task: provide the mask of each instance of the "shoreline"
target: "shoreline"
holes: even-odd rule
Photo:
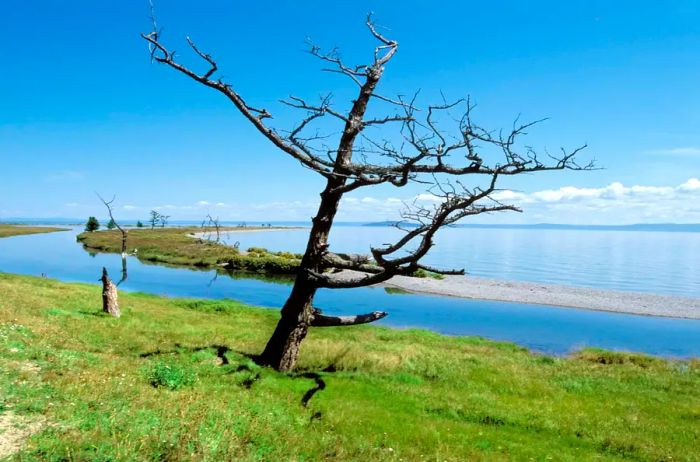
[[[447,276],[440,280],[429,278],[415,278],[404,276],[396,276],[378,286],[393,288],[416,294],[446,296],[469,299],[540,305],[638,315],[700,320],[700,298],[637,292],[631,292],[554,284],[509,280],[502,280],[470,276]],[[351,273],[345,272],[350,277]]]
[[[250,229],[243,228],[233,229],[224,229],[220,230],[220,235],[227,234],[253,232],[288,231],[294,231],[298,230],[309,229],[304,227],[278,227],[262,228],[250,227]],[[215,234],[215,231],[201,231],[203,232],[189,233],[185,236],[195,239],[206,239],[213,234]]]
[[[461,298],[466,299],[537,305],[647,316],[700,320],[700,297],[692,297],[617,290],[513,280],[504,280],[472,276],[446,276],[442,279],[396,276],[389,280],[375,286],[402,290],[408,293]],[[299,227],[256,228],[221,230],[221,234],[230,233],[299,230],[305,228]],[[206,239],[207,232],[184,233],[188,239]],[[340,277],[356,277],[362,273],[345,269],[336,275]]]

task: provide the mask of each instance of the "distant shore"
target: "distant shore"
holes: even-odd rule
[[[396,276],[381,285],[402,290],[413,293],[447,296],[471,299],[542,305],[641,315],[693,319],[700,319],[700,297],[687,297],[647,293],[622,291],[543,283],[494,279],[470,276],[446,276],[442,279]],[[339,275],[347,277],[355,276],[360,273],[345,271]]]
[[[0,223],[0,238],[24,235],[49,233],[56,232],[66,231],[69,229],[56,227],[36,226],[32,226]]]

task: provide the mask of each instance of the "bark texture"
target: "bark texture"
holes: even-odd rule
[[[107,313],[114,317],[119,318],[121,315],[120,309],[118,303],[118,292],[117,287],[111,280],[108,275],[107,269],[103,267],[101,280],[103,285],[102,298],[102,306],[103,312]]]

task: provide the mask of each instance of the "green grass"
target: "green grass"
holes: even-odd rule
[[[5,224],[0,224],[0,238],[22,235],[57,232],[60,231],[65,231],[68,230],[64,228],[48,227],[25,226]]]
[[[340,460],[379,461],[549,460],[566,461],[606,460],[619,461],[700,461],[700,361],[666,361],[641,355],[588,350],[568,358],[537,356],[515,345],[465,337],[448,337],[420,330],[395,330],[373,326],[312,330],[304,344],[298,372],[286,375],[256,365],[250,355],[260,352],[277,319],[277,312],[228,301],[171,299],[142,294],[121,294],[122,319],[101,315],[99,287],[0,273],[0,411],[36,418],[43,416],[49,424],[31,438],[15,461],[177,461],[181,460],[294,461]]]
[[[444,275],[430,271],[422,269],[417,269],[412,275],[413,277],[424,278],[431,278],[435,279],[440,280],[444,279]]]
[[[206,268],[225,266],[231,270],[243,270],[255,272],[277,274],[295,274],[299,266],[301,255],[284,252],[272,252],[255,247],[243,252],[235,248],[211,240],[191,238],[188,234],[202,232],[200,227],[177,227],[179,228],[132,229],[128,231],[127,249],[129,253],[134,253],[141,261],[181,266],[190,266]],[[121,233],[115,229],[109,231],[87,232],[79,234],[77,238],[87,250],[116,253],[121,252]],[[272,228],[245,227],[247,228],[222,228],[222,231],[234,231],[263,229],[267,230]]]

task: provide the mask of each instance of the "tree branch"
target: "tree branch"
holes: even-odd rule
[[[328,316],[321,314],[320,310],[315,310],[311,321],[310,325],[314,327],[323,327],[346,326],[370,323],[386,317],[388,313],[380,311],[375,311],[371,313],[351,316]]]

